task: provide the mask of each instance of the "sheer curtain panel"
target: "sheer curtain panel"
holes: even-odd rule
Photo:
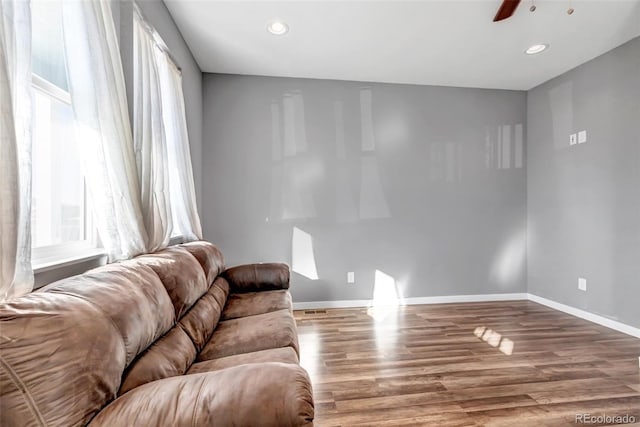
[[[130,258],[146,251],[147,236],[141,211],[140,190],[128,111],[125,87],[117,36],[109,0],[92,0],[82,1],[70,0],[63,3],[64,38],[70,91],[76,122],[76,131],[80,154],[83,162],[89,197],[99,235],[111,261]]]
[[[172,213],[170,197],[170,179],[167,149],[167,141],[163,121],[163,108],[159,66],[157,59],[158,46],[136,10],[134,18],[134,144],[138,176],[140,182],[142,211],[149,240],[147,244],[149,251],[154,251],[168,246],[172,233]]]
[[[195,191],[186,122],[181,72],[168,53],[167,49],[160,37],[136,10],[134,21],[135,45],[134,56],[136,57],[134,94],[134,129],[137,160],[142,187],[143,211],[145,215],[148,232],[155,248],[167,246],[170,236],[180,235],[184,241],[202,239],[201,225],[197,210]]]
[[[1,0],[0,5],[0,302],[30,292],[33,287],[33,272],[31,266],[31,123],[31,24],[29,2],[22,0]]]
[[[173,209],[175,231],[186,240],[197,240],[202,239],[202,233],[200,220],[197,209],[196,195],[193,174],[187,128],[181,72],[166,54],[162,54],[159,58],[159,62],[165,62],[165,66],[161,67],[161,76],[163,92],[162,103],[168,154],[171,173],[170,192]]]

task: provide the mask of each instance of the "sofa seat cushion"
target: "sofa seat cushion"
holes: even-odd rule
[[[272,312],[285,309],[292,310],[291,294],[286,290],[276,290],[272,291],[255,292],[230,294],[220,320],[227,320]]]
[[[210,372],[250,363],[256,363],[273,362],[295,364],[299,363],[298,355],[292,347],[282,347],[282,348],[263,350],[255,352],[241,354],[214,359],[193,364],[186,374],[194,374],[206,372]]]
[[[284,347],[292,347],[298,354],[298,345],[295,321],[290,311],[286,309],[258,315],[223,321],[219,323],[211,338],[202,350],[196,361],[208,360],[245,353],[249,353],[268,349]]]

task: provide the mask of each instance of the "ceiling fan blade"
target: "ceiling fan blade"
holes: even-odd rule
[[[501,21],[508,18],[512,16],[519,4],[521,0],[503,0],[503,1],[498,11],[493,20],[495,22]]]

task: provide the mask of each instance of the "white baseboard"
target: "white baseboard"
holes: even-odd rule
[[[468,295],[437,296],[431,297],[422,297],[406,298],[406,305],[427,304],[457,303],[472,302],[486,302],[497,301],[520,300],[527,300],[527,293],[506,293],[504,294],[490,294]]]
[[[300,302],[293,302],[293,310],[318,309],[343,308],[354,308],[367,307],[371,306],[372,300],[339,300],[335,301],[322,301]]]
[[[640,329],[600,315],[595,314],[570,306],[557,302],[532,294],[528,294],[528,299],[532,301],[566,313],[621,332],[635,337],[640,338]]]
[[[527,300],[527,293],[511,293],[509,294],[494,294],[472,295],[462,295],[423,297],[404,298],[400,300],[400,305],[438,304],[447,303],[476,302],[502,301],[511,300]],[[346,308],[369,307],[373,305],[373,300],[341,300],[337,301],[323,301],[303,302],[293,303],[293,310],[314,309]]]
[[[617,321],[532,294],[524,293],[509,293],[503,294],[461,295],[405,298],[400,301],[400,305],[436,304],[451,303],[478,302],[506,301],[511,300],[529,300],[592,322],[632,336],[640,338],[640,329]],[[371,307],[373,304],[373,300],[340,300],[336,301],[323,301],[301,302],[293,303],[293,310],[318,309],[345,308]]]

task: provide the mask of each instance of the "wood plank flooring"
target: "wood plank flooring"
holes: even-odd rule
[[[635,425],[640,427],[640,375],[639,370],[640,340],[529,301],[506,301],[502,302],[426,305],[381,309],[337,309],[296,311],[302,365],[309,371],[313,383],[316,408],[316,426],[330,426],[576,426],[576,414],[635,417]],[[605,420],[587,425],[610,425],[623,424],[620,420]]]

